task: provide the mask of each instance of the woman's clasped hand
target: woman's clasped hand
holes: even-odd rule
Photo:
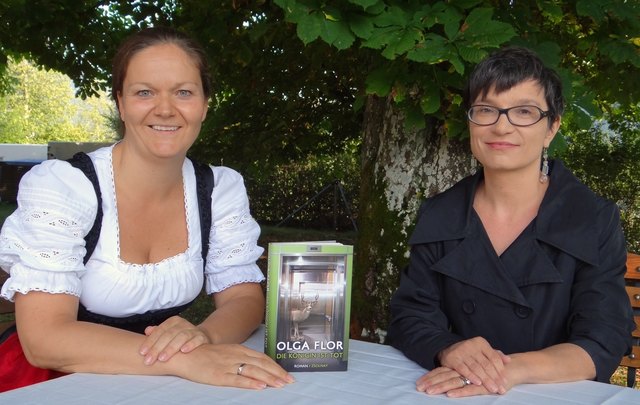
[[[144,331],[147,337],[140,348],[140,353],[144,358],[145,365],[151,365],[156,361],[167,361],[175,354],[179,352],[188,353],[203,344],[212,343],[204,331],[191,323],[185,319],[178,316],[173,316],[157,326],[147,326]]]
[[[144,363],[148,366],[154,365],[155,361],[166,362],[179,353],[190,355],[189,366],[182,370],[184,378],[203,383],[222,386],[230,386],[254,389],[262,389],[268,387],[280,388],[287,384],[294,382],[294,378],[280,367],[268,356],[250,349],[238,344],[213,344],[203,329],[192,324],[183,318],[174,316],[157,326],[148,326],[145,330],[146,338],[140,349],[140,355],[144,356]]]
[[[439,355],[439,360],[441,365],[453,369],[469,380],[475,385],[479,386],[482,385],[491,393],[504,393],[508,384],[506,376],[506,366],[510,361],[510,357],[505,355],[500,351],[492,348],[487,340],[481,337],[477,337],[456,343],[442,350]]]
[[[452,345],[443,350],[439,356],[439,361],[442,366],[434,369],[420,378],[416,384],[418,390],[430,394],[439,394],[446,393],[450,396],[457,397],[487,393],[504,394],[510,387],[506,366],[511,359],[500,351],[493,349],[483,337],[476,337]]]
[[[179,375],[189,380],[207,384],[222,386],[229,386],[252,389],[263,389],[267,387],[279,388],[294,382],[294,378],[286,372],[268,356],[237,344],[205,344],[199,346],[190,353],[185,355],[190,360],[184,363],[184,368],[181,367]]]

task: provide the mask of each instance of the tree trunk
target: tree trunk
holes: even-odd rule
[[[400,271],[408,262],[409,249],[407,242],[413,228],[419,206],[424,198],[444,190],[473,171],[477,165],[470,153],[468,140],[454,140],[446,138],[441,121],[428,121],[426,129],[416,130],[405,128],[403,115],[395,108],[392,100],[370,96],[367,101],[364,114],[362,154],[362,171],[358,219],[359,232],[356,244],[352,294],[352,337],[383,341],[389,317],[389,301],[398,284]]]

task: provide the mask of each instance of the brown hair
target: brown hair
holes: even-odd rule
[[[121,44],[112,61],[112,87],[111,94],[118,108],[118,94],[122,92],[125,78],[130,60],[139,52],[151,46],[162,44],[174,44],[179,47],[189,55],[194,61],[200,73],[204,95],[207,100],[211,93],[211,80],[206,55],[202,47],[194,40],[183,33],[171,28],[163,27],[153,27],[151,28],[146,28],[130,36]]]

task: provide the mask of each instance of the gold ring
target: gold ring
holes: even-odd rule
[[[237,375],[242,375],[242,373],[243,369],[246,364],[247,363],[244,363],[240,364],[240,365],[237,370]]]

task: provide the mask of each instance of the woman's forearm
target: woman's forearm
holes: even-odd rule
[[[44,332],[36,337],[28,331],[19,332],[25,355],[31,364],[37,367],[56,370],[64,372],[85,372],[106,374],[176,375],[176,370],[171,369],[177,364],[170,364],[157,362],[152,366],[144,365],[144,356],[139,354],[139,348],[146,336],[102,325],[75,321],[43,325]]]
[[[16,293],[16,321],[20,340],[25,356],[30,363],[37,367],[68,372],[115,373],[138,374],[152,374],[156,375],[175,374],[175,370],[170,369],[176,364],[155,364],[151,367],[144,364],[144,356],[140,354],[140,347],[146,336],[107,326],[76,320],[78,298],[64,294],[52,294],[41,292],[31,292],[25,295]]]
[[[265,301],[260,284],[248,283],[234,286],[219,293],[215,300],[216,310],[199,325],[205,332],[212,343],[242,343],[252,334],[264,319]]]
[[[512,360],[507,366],[508,377],[514,385],[529,383],[553,383],[583,380],[593,380],[596,376],[595,365],[586,351],[577,345],[569,343],[562,343],[537,351],[513,354],[509,355]]]

